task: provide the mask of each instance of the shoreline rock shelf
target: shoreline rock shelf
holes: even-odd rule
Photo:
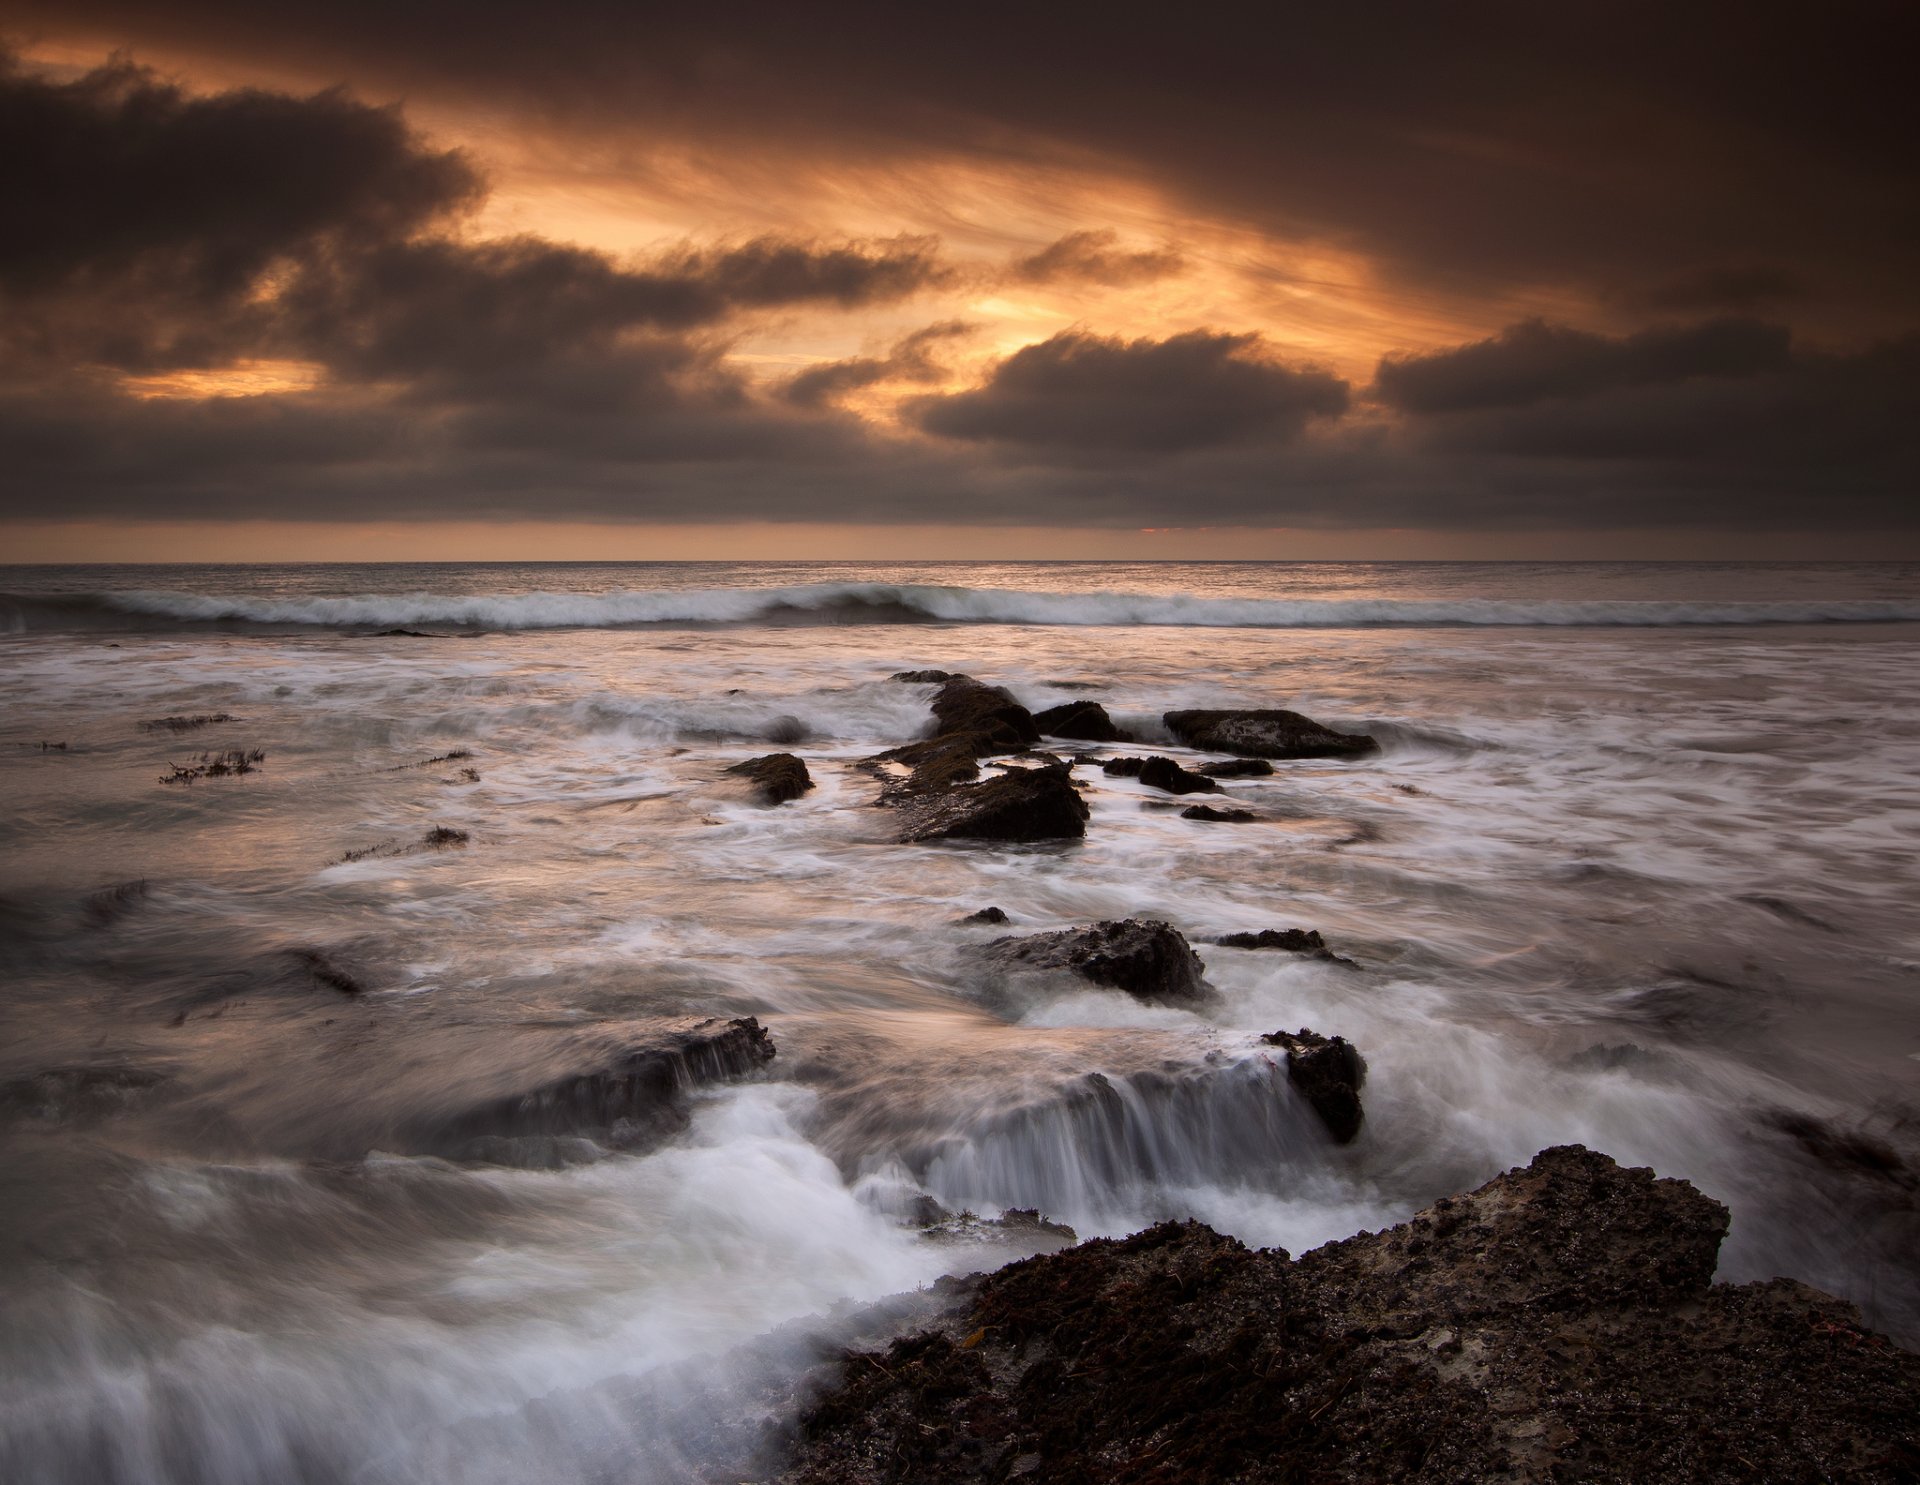
[[[1190,1002],[1210,995],[1202,962],[1179,931],[1164,922],[1127,919],[1021,937],[996,940],[983,951],[991,963],[1006,971],[1063,971],[1095,984],[1115,988],[1145,1001]]]
[[[1370,735],[1340,733],[1294,711],[1273,709],[1225,710],[1175,710],[1164,714],[1164,724],[1183,745],[1197,749],[1263,759],[1301,759],[1363,756],[1379,752],[1379,745]]]
[[[948,1307],[932,1325],[879,1351],[848,1354],[839,1381],[804,1414],[780,1485],[955,1485],[1029,1478],[1057,1485],[1265,1485],[1391,1481],[1913,1481],[1920,1458],[1920,1358],[1862,1330],[1853,1307],[1787,1279],[1733,1286],[1710,1283],[1728,1212],[1691,1186],[1567,1145],[1380,1233],[1364,1233],[1293,1259],[1281,1250],[1252,1250],[1197,1223],[1163,1223],[1122,1240],[1096,1240],[942,1287]]]

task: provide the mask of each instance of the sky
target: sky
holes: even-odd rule
[[[241,0],[0,0],[0,547],[11,560],[156,560],[870,557],[1920,557],[1920,140],[1908,103],[1920,15],[1909,3],[1486,3],[1165,7],[840,4]]]

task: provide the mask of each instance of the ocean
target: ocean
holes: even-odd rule
[[[1032,1228],[925,1216],[1033,1209],[1090,1237],[1182,1217],[1291,1252],[1388,1223],[1565,1142],[1691,1180],[1734,1212],[1721,1277],[1791,1276],[1845,1296],[1908,1345],[1920,1340],[1920,566],[1897,564],[700,563],[0,568],[0,1391],[0,1478],[52,1482],[666,1481],[750,1478],[805,1400],[811,1369],[848,1337],[906,1315],[938,1279],[1033,1252]],[[1212,758],[1175,745],[1160,717],[1182,707],[1283,706],[1382,744],[1370,758],[1292,762],[1223,788],[1254,822],[1200,823],[1138,780],[1077,769],[1092,816],[1082,843],[900,845],[861,759],[925,734],[932,686],[890,679],[923,667],[967,672],[1039,708],[1094,698],[1141,744],[1054,750]],[[664,1017],[758,1017],[779,1050],[761,1073],[694,1091],[672,1129],[546,1128],[450,1143],[422,1136],[539,1078],[564,1078]],[[1004,984],[980,954],[997,937],[1128,917],[1170,921],[1196,945],[1217,996],[1189,1010],[1092,988]],[[1305,1027],[1351,1040],[1368,1063],[1360,1138],[1337,1146],[1290,1087],[1262,1033]],[[724,768],[776,748],[804,758],[817,787],[774,809],[753,802]],[[1309,927],[1353,963],[1211,944],[1227,933]],[[1007,926],[960,922],[991,904]]]

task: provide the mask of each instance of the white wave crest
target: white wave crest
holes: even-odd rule
[[[1515,627],[1645,627],[1920,622],[1920,603],[1858,600],[1760,602],[1329,599],[1260,599],[1089,592],[1077,593],[918,585],[828,583],[776,588],[625,590],[595,594],[553,592],[477,595],[412,594],[286,598],[138,591],[101,595],[100,602],[118,612],[184,622],[233,622],[330,627],[454,626],[499,630],[614,627],[651,624],[729,624],[797,622],[883,623],[938,622],[1089,626],[1313,628],[1494,626]]]

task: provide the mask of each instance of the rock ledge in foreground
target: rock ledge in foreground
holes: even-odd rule
[[[1709,1285],[1728,1213],[1690,1186],[1570,1145],[1549,1150],[1466,1196],[1444,1200],[1404,1225],[1326,1246],[1294,1261],[1283,1250],[1253,1251],[1196,1223],[1165,1223],[1120,1241],[1096,1240],[954,1286],[951,1307],[931,1328],[849,1360],[840,1383],[804,1417],[783,1485],[956,1485],[1027,1478],[1063,1485],[1451,1482],[1912,1481],[1920,1458],[1920,1358],[1860,1329],[1853,1307],[1787,1280],[1733,1287]]]

